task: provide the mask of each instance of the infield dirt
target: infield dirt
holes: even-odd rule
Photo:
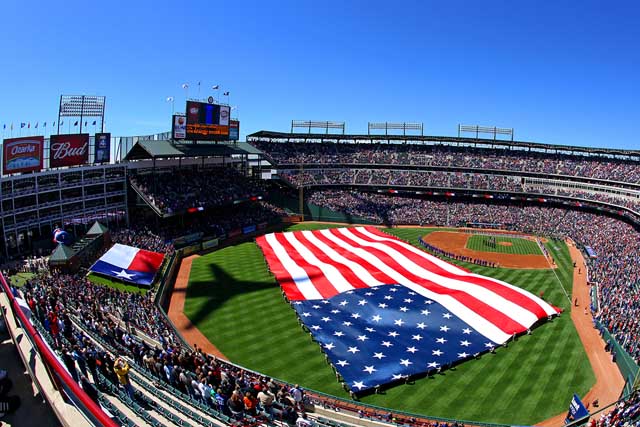
[[[458,255],[469,257],[498,264],[499,267],[507,268],[530,269],[546,269],[550,268],[548,260],[542,255],[526,255],[479,251],[466,248],[467,242],[472,235],[468,233],[445,231],[435,231],[423,237],[423,241],[442,250]]]

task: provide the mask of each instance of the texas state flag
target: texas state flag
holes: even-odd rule
[[[164,255],[162,254],[120,244],[116,244],[111,248],[90,268],[90,271],[103,275],[140,285],[151,285],[163,261]]]

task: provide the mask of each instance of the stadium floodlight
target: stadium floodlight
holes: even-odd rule
[[[476,139],[478,139],[480,133],[491,134],[493,135],[493,139],[496,140],[498,135],[506,135],[511,137],[511,141],[515,140],[514,139],[514,128],[505,128],[491,127],[475,125],[466,125],[458,124],[458,137],[460,137],[462,132],[475,133],[476,135]]]
[[[103,131],[104,116],[106,97],[102,96],[72,95],[61,95],[60,100],[58,118],[58,132],[59,134],[60,120],[63,117],[75,117],[79,118],[80,130],[82,133],[83,119],[87,117],[99,117],[101,124],[101,131]]]
[[[329,134],[329,129],[339,129],[344,136],[345,132],[345,122],[329,121],[314,121],[292,120],[291,123],[291,133],[294,133],[294,129],[299,128],[306,128],[309,134],[311,134],[312,129],[324,129],[326,134]]]

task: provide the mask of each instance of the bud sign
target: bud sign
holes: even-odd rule
[[[89,155],[89,134],[74,134],[70,135],[51,135],[50,140],[49,163],[52,168],[56,167],[71,166],[87,163]]]

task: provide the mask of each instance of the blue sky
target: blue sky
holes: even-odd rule
[[[193,1],[179,2],[125,1],[89,2],[72,0],[54,4],[44,1],[4,0],[0,28],[0,124],[52,121],[56,118],[59,94],[97,94],[107,96],[107,130],[118,136],[154,133],[170,129],[171,105],[164,100],[174,95],[177,111],[184,111],[185,92],[179,85],[190,82],[189,96],[197,96],[197,81],[202,81],[201,98],[212,93],[210,86],[217,84],[231,92],[230,105],[237,105],[242,135],[262,129],[289,131],[290,119],[346,120],[348,132],[366,132],[367,121],[424,121],[426,134],[455,135],[458,123],[513,127],[517,139],[566,144],[640,149],[634,126],[640,122],[640,2],[565,1],[349,1]]]

